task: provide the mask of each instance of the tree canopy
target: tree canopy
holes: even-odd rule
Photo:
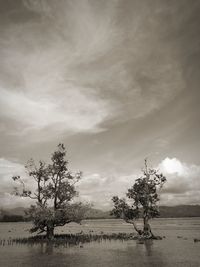
[[[88,209],[88,206],[81,203],[73,203],[72,201],[78,194],[75,188],[75,184],[81,179],[82,173],[78,172],[74,174],[68,169],[68,161],[65,159],[66,155],[66,150],[64,144],[59,144],[56,151],[52,154],[50,165],[40,160],[38,167],[35,163],[33,159],[29,160],[25,167],[29,178],[33,179],[37,189],[33,191],[28,189],[24,179],[19,176],[12,177],[14,181],[19,182],[21,187],[15,187],[15,194],[19,196],[31,198],[31,199],[35,200],[35,204],[31,206],[27,212],[27,215],[33,220],[33,227],[30,232],[37,232],[39,233],[46,232],[47,236],[49,239],[53,238],[54,232],[54,228],[58,226],[63,226],[68,223],[73,222],[80,223],[85,213]]]

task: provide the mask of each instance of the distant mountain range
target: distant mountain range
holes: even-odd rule
[[[200,205],[180,205],[178,206],[161,206],[160,209],[160,217],[166,218],[170,218],[187,217],[200,217]]]
[[[170,218],[191,217],[200,217],[200,205],[180,205],[178,206],[161,206],[160,209],[160,217],[163,218]],[[21,207],[16,207],[18,208],[6,209],[0,209],[0,221],[22,221],[24,220],[25,208]],[[99,209],[92,209],[88,211],[86,215],[86,219],[105,219],[114,218],[114,217],[110,215],[110,211],[103,211]]]
[[[160,206],[160,217],[163,218],[167,218],[194,217],[200,217],[200,205],[181,205],[177,206]],[[97,209],[91,209],[88,213],[86,217],[89,218],[95,219],[98,218],[105,218],[105,219],[109,218],[113,218],[114,217],[110,215],[110,211],[104,211]]]

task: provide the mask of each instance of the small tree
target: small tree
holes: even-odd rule
[[[132,187],[128,191],[126,195],[130,201],[127,203],[125,199],[121,199],[117,196],[113,196],[112,200],[114,204],[114,208],[111,213],[118,218],[122,218],[128,223],[133,224],[134,228],[139,235],[145,238],[152,238],[153,236],[149,222],[149,219],[159,216],[159,208],[157,204],[159,200],[159,191],[162,187],[166,180],[163,174],[154,169],[148,168],[147,164],[147,160],[145,158],[145,166],[143,170],[143,176],[137,179]],[[143,218],[143,229],[138,229],[137,225],[135,220],[141,217]]]
[[[88,208],[88,206],[81,203],[71,203],[71,200],[78,194],[75,188],[75,184],[81,177],[81,172],[79,172],[74,175],[68,170],[68,161],[65,160],[66,150],[63,144],[59,144],[57,150],[52,155],[51,160],[51,164],[47,164],[39,160],[39,166],[36,166],[32,158],[25,167],[30,178],[34,180],[36,184],[36,190],[33,192],[25,187],[26,185],[23,179],[19,176],[12,177],[14,181],[21,183],[21,188],[15,188],[15,194],[19,196],[31,198],[36,201],[36,205],[31,205],[27,212],[27,214],[33,222],[33,227],[30,231],[39,233],[46,232],[47,238],[52,239],[54,235],[54,228],[58,226],[63,226],[68,223],[73,222],[80,223],[84,215]]]

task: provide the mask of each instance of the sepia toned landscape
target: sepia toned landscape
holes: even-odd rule
[[[0,0],[0,197],[0,267],[26,266],[113,267],[145,266],[154,267],[200,267],[200,175],[199,144],[200,128],[199,124],[200,76],[200,0],[172,0]]]

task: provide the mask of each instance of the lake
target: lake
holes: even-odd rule
[[[68,247],[43,244],[31,245],[18,244],[8,245],[6,241],[5,244],[0,246],[0,266],[38,266],[45,266],[88,267],[114,267],[129,267],[137,266],[141,267],[145,266],[172,267],[200,267],[200,242],[194,242],[194,238],[200,239],[200,218],[185,218],[183,219],[153,219],[151,223],[154,234],[164,236],[163,240],[157,240],[141,242],[135,240],[121,241],[109,241],[93,242],[81,245]],[[77,233],[82,231],[85,233],[119,233],[117,232],[129,233],[133,232],[133,227],[121,220],[108,219],[106,220],[89,220],[83,221],[82,225],[78,225],[73,223],[57,229],[55,233]],[[0,223],[0,239],[10,240],[8,238],[23,237],[30,236],[28,230],[32,224],[29,223]]]

